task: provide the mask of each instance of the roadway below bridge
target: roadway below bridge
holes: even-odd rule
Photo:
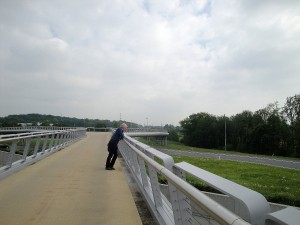
[[[99,133],[89,132],[85,138],[50,156],[0,181],[0,224],[7,225],[11,224],[16,225],[86,225],[141,225],[142,223],[121,166],[119,160],[116,161],[115,167],[116,171],[107,171],[104,166],[107,155],[107,146],[111,133]]]
[[[227,154],[216,153],[202,152],[179,150],[161,149],[159,150],[165,153],[165,154],[172,155],[199,157],[213,158],[216,159],[230,160],[242,162],[246,162],[260,164],[273,166],[300,170],[300,161],[296,161],[287,159],[283,159],[264,156],[266,157],[252,156],[245,155]]]

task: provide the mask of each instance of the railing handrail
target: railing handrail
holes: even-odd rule
[[[27,135],[14,137],[9,137],[0,139],[0,143],[3,142],[7,142],[11,145],[6,144],[9,148],[8,157],[2,162],[3,166],[0,166],[0,180],[7,176],[31,164],[48,156],[49,155],[66,147],[72,143],[80,139],[86,135],[86,129],[82,128],[76,129],[72,129],[58,130],[47,132],[41,132],[37,134],[27,133]],[[23,152],[20,160],[15,161],[14,158],[18,147],[20,147]],[[24,144],[18,146],[19,140],[24,140]],[[31,140],[36,140],[34,146],[31,146]],[[30,147],[34,147],[32,149],[33,151],[31,156]],[[44,139],[42,142],[42,138]]]
[[[0,135],[0,139],[14,137],[21,137],[29,135],[32,135],[30,136],[43,133],[47,133],[52,132],[54,131],[42,131],[40,132],[33,132],[27,133],[29,132],[24,133],[10,134]]]
[[[51,126],[17,126],[15,127],[0,127],[0,131],[4,131],[21,130],[30,130],[28,131],[33,130],[69,130],[81,128],[83,127],[67,127]]]
[[[23,139],[37,137],[48,135],[57,134],[68,133],[76,131],[80,131],[83,129],[75,129],[71,130],[59,130],[51,131],[39,132],[25,133],[21,133],[25,135],[16,134],[12,134],[8,135],[8,139],[6,135],[0,135],[0,142],[9,141],[20,139]],[[9,137],[10,136],[17,136],[15,137]]]
[[[119,148],[140,190],[152,212],[161,225],[176,224],[174,225],[200,224],[204,223],[215,224],[210,222],[212,219],[221,224],[253,224],[262,225],[269,224],[269,220],[277,222],[279,224],[298,224],[300,216],[300,211],[294,207],[288,207],[271,213],[270,206],[264,196],[257,192],[213,174],[185,162],[177,163],[174,164],[173,158],[134,139],[125,135],[125,140],[120,142]],[[213,196],[209,197],[194,187],[186,181],[186,175],[192,176],[197,179],[203,181],[212,187],[219,190],[226,195]],[[167,179],[166,185],[160,182],[158,174]],[[157,158],[163,161],[163,166],[154,160]],[[201,223],[197,220],[201,219]]]
[[[138,150],[141,150],[153,159],[153,157],[156,157],[163,161],[164,166],[170,170],[172,171],[173,165],[174,165],[174,161],[172,157],[166,154],[151,147],[143,143],[139,142],[131,137],[127,135],[125,135],[125,141],[126,141],[134,145],[135,146],[141,148]]]
[[[202,193],[194,187],[185,181],[181,179],[171,171],[165,167],[161,165],[149,157],[144,153],[128,142],[128,141],[124,140],[125,143],[141,158],[154,168],[157,172],[166,177],[168,181],[175,186],[175,187],[189,198],[199,207],[217,221],[221,224],[249,225],[249,223],[245,221],[230,211]]]
[[[241,211],[240,208],[244,208],[243,213],[244,217],[246,216],[246,220],[258,225],[263,225],[267,214],[271,212],[269,204],[263,195],[259,193],[248,188],[233,182],[217,175],[197,167],[186,162],[175,163],[175,168],[179,169],[192,176],[199,180],[200,180],[222,193],[227,195],[234,199],[239,205],[239,211]]]

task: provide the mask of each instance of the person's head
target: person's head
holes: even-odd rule
[[[120,128],[124,131],[126,131],[127,127],[128,127],[127,124],[123,123],[120,125]]]

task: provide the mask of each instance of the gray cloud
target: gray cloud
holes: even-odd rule
[[[191,114],[203,111],[218,115],[226,114],[231,115],[246,109],[257,110],[276,100],[283,104],[286,97],[299,93],[300,75],[300,40],[300,4],[296,1],[222,1],[105,1],[30,1],[0,1],[0,101],[1,107],[0,116],[34,112],[85,118],[118,119],[121,112],[123,119],[144,124],[147,116],[152,124],[158,125],[168,123],[178,124],[178,122]]]

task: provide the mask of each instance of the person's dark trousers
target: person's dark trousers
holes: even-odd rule
[[[109,153],[106,161],[106,168],[113,168],[114,165],[118,155],[118,147],[116,146],[109,145],[108,148]]]

